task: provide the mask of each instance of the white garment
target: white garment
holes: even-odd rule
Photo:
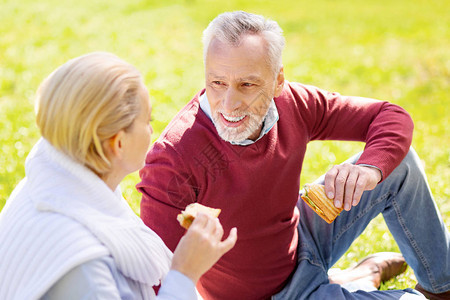
[[[172,254],[159,237],[142,222],[134,213],[122,197],[119,188],[114,192],[93,172],[54,148],[43,138],[33,148],[26,161],[26,176],[12,194],[0,215],[0,299],[37,299],[70,269],[92,259],[110,254],[121,273],[140,285],[144,298],[150,299],[155,297],[152,286],[157,285],[169,270]]]

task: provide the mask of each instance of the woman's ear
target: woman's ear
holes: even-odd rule
[[[120,130],[117,134],[103,142],[103,149],[105,149],[106,155],[110,158],[114,157],[121,158],[122,156],[124,147],[123,146],[124,140],[123,142],[124,135],[124,131]]]

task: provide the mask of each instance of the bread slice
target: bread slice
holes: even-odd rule
[[[212,217],[218,217],[221,211],[221,209],[217,209],[208,207],[198,203],[192,203],[187,206],[184,211],[177,215],[177,219],[180,224],[183,228],[188,229],[192,223],[199,212],[202,213],[206,214]]]
[[[328,198],[325,193],[325,189],[324,185],[316,184],[308,184],[304,186],[305,194],[300,196],[306,203],[310,207],[323,219],[329,224],[333,222],[343,209],[344,208],[336,208],[332,199]]]

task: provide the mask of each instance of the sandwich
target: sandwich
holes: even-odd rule
[[[192,203],[187,206],[184,211],[177,215],[177,219],[180,224],[183,228],[188,229],[194,220],[198,213],[203,213],[215,218],[217,218],[222,210],[208,207],[200,204],[198,203]]]
[[[328,198],[325,193],[325,189],[324,185],[316,184],[308,184],[304,186],[305,194],[300,196],[306,203],[312,209],[323,219],[329,224],[333,222],[343,209],[344,208],[336,208],[332,199]]]

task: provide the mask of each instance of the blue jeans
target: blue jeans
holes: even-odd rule
[[[329,283],[327,272],[347,250],[355,239],[361,234],[372,219],[382,212],[386,223],[407,262],[412,268],[419,283],[427,290],[434,293],[440,293],[450,290],[450,235],[439,213],[426,180],[426,176],[416,153],[411,149],[406,157],[398,167],[381,183],[374,190],[364,192],[359,205],[352,208],[349,212],[343,211],[340,215],[332,224],[328,224],[319,217],[301,200],[297,204],[300,211],[298,258],[298,265],[287,285],[278,294],[274,295],[273,299],[395,299],[425,299],[420,293],[412,289],[381,291],[367,291],[359,290],[351,292],[339,285]],[[355,163],[359,155],[353,157],[346,162]],[[317,182],[323,182],[322,176]]]

